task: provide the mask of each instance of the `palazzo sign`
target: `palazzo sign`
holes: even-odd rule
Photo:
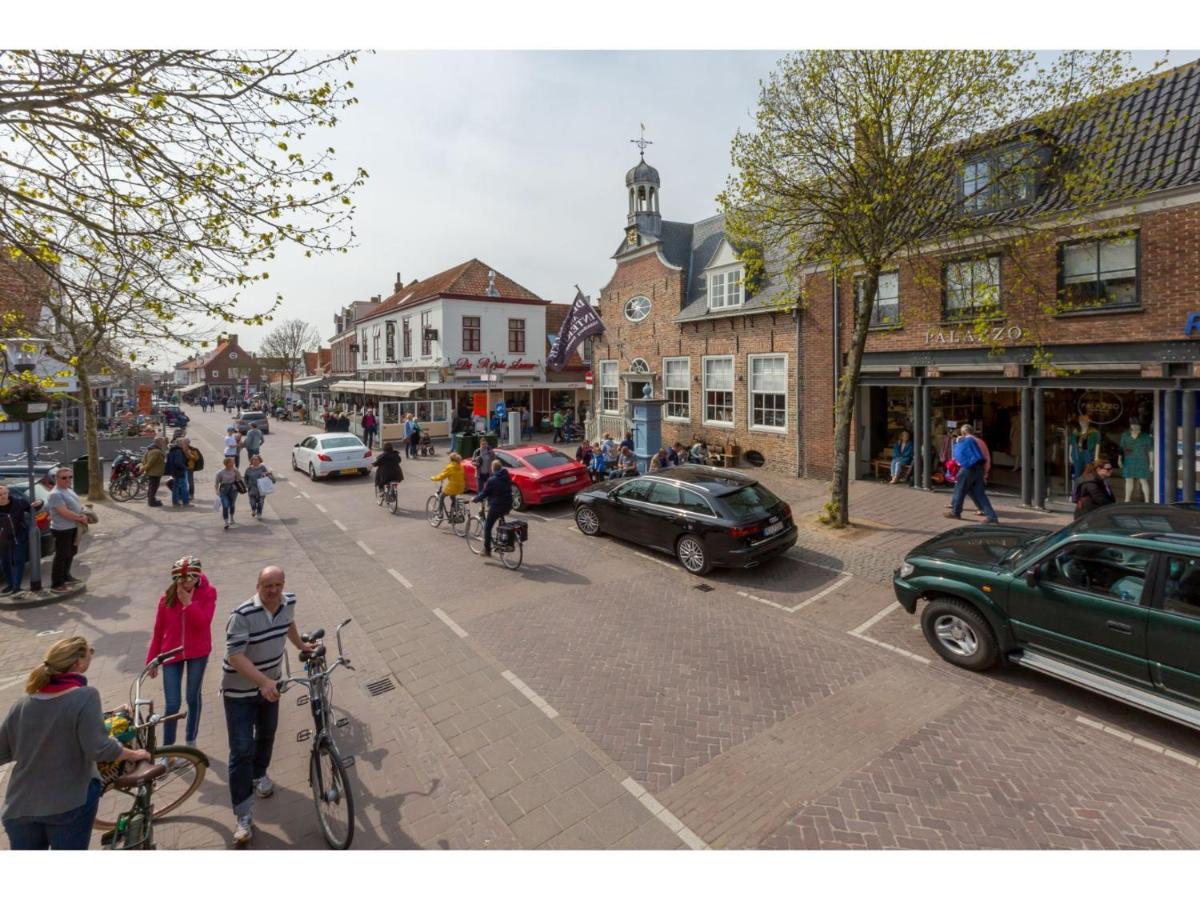
[[[987,326],[982,334],[977,332],[971,327],[958,328],[926,327],[925,343],[930,346],[957,345],[1018,342],[1024,337],[1023,329],[1018,325],[1002,326]]]

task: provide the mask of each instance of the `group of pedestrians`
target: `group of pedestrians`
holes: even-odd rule
[[[165,437],[156,437],[142,458],[142,471],[147,477],[147,503],[151,508],[165,505],[157,496],[163,478],[168,479],[171,495],[172,506],[190,506],[195,494],[195,473],[204,468],[204,457],[200,450],[191,446],[190,439],[184,435],[169,443]]]
[[[26,680],[24,696],[13,704],[0,725],[0,765],[12,763],[0,816],[12,849],[88,849],[102,791],[98,763],[149,763],[148,751],[131,749],[108,733],[99,691],[88,685],[86,674],[96,649],[85,638],[77,636],[54,642]],[[220,689],[228,734],[228,778],[236,845],[249,842],[254,833],[253,810],[256,799],[271,797],[275,788],[269,775],[279,714],[278,683],[287,641],[301,651],[315,648],[302,640],[295,621],[296,596],[285,591],[285,573],[271,565],[259,572],[255,595],[232,610],[227,621]],[[145,662],[177,647],[183,649],[161,667],[167,717],[186,706],[184,743],[196,747],[203,708],[205,674],[212,651],[211,629],[218,598],[217,590],[203,573],[200,560],[189,555],[173,563],[170,582],[158,602]],[[163,722],[162,747],[176,743],[178,721]]]
[[[53,480],[45,504],[54,545],[50,590],[54,593],[68,593],[83,583],[71,574],[71,568],[84,528],[96,520],[95,515],[73,489],[74,473],[69,467],[59,467],[45,477]],[[6,486],[0,484],[0,573],[4,581],[0,595],[10,595],[20,591],[29,558],[30,527],[34,517],[42,510],[42,501],[30,502],[27,498],[16,495]]]

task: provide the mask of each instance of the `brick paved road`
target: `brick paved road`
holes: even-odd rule
[[[944,496],[856,483],[852,506],[862,526],[833,537],[811,521],[824,499],[823,485],[773,481],[803,524],[800,543],[786,558],[752,571],[692,578],[670,562],[608,538],[588,539],[572,528],[569,504],[533,510],[525,564],[516,574],[468,554],[460,539],[424,524],[423,507],[441,458],[407,462],[399,517],[373,505],[369,483],[358,479],[313,483],[288,468],[289,443],[309,430],[289,423],[277,426],[266,447],[267,462],[290,476],[268,503],[267,517],[224,534],[210,511],[110,507],[80,570],[93,580],[85,599],[24,613],[0,613],[0,701],[6,703],[48,639],[40,630],[86,633],[98,646],[93,680],[109,698],[123,693],[142,655],[163,573],[184,550],[199,552],[220,588],[223,611],[250,594],[258,567],[280,561],[300,596],[303,627],[330,626],[351,614],[348,643],[360,671],[339,679],[336,700],[351,719],[344,748],[356,754],[360,803],[358,847],[934,847],[1199,846],[1196,734],[1025,672],[971,675],[936,661],[908,615],[894,608],[887,579],[903,551],[944,527]],[[285,698],[274,774],[281,792],[259,807],[259,847],[319,847],[305,781],[305,748],[291,740],[307,713]],[[231,826],[224,779],[224,726],[212,673],[200,745],[212,751],[215,766],[201,795],[160,831],[167,847],[226,846]],[[224,419],[200,415],[192,430],[212,456]],[[1001,517],[1055,526],[1062,519],[1000,505]],[[361,685],[390,674],[398,689],[369,700]]]

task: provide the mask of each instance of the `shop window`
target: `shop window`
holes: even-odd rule
[[[756,429],[784,431],[787,426],[787,358],[785,354],[765,356],[749,356],[750,386],[750,428]]]
[[[510,353],[522,353],[526,352],[526,334],[525,327],[526,323],[524,319],[508,319],[508,349]]]
[[[665,418],[677,421],[690,421],[690,359],[686,358],[663,359],[663,373],[664,390],[666,401]]]
[[[612,360],[610,361],[602,361],[598,364],[601,395],[601,411],[605,413],[619,413],[619,396],[618,361]]]
[[[1137,306],[1140,301],[1138,271],[1139,244],[1137,235],[1124,235],[1061,245],[1059,252],[1060,310],[1089,309],[1128,306]]]
[[[403,358],[407,360],[412,358],[412,336],[410,318],[404,318],[402,324],[402,352]]]
[[[993,255],[982,259],[960,260],[946,263],[943,267],[943,285],[944,315],[947,320],[970,318],[977,315],[993,313],[999,309],[1000,299],[1000,255]]]
[[[463,316],[462,321],[462,349],[464,353],[476,353],[481,351],[481,318],[476,316]]]
[[[899,324],[898,272],[880,273],[869,327],[890,327]],[[865,276],[856,276],[855,283],[856,308],[861,312],[865,304],[863,293],[865,289]]]
[[[713,357],[704,359],[703,383],[704,397],[704,422],[708,424],[732,427],[734,420],[734,357]]]

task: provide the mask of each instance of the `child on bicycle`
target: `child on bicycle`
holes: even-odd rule
[[[431,477],[431,481],[440,482],[444,481],[445,485],[442,491],[441,512],[443,516],[447,515],[446,499],[462,495],[465,490],[465,471],[462,465],[462,456],[456,452],[452,452],[448,458],[448,462],[442,471]]]
[[[372,464],[375,469],[375,485],[377,489],[384,488],[391,483],[403,481],[403,474],[400,453],[394,449],[394,445],[390,442],[385,442],[381,453]]]

